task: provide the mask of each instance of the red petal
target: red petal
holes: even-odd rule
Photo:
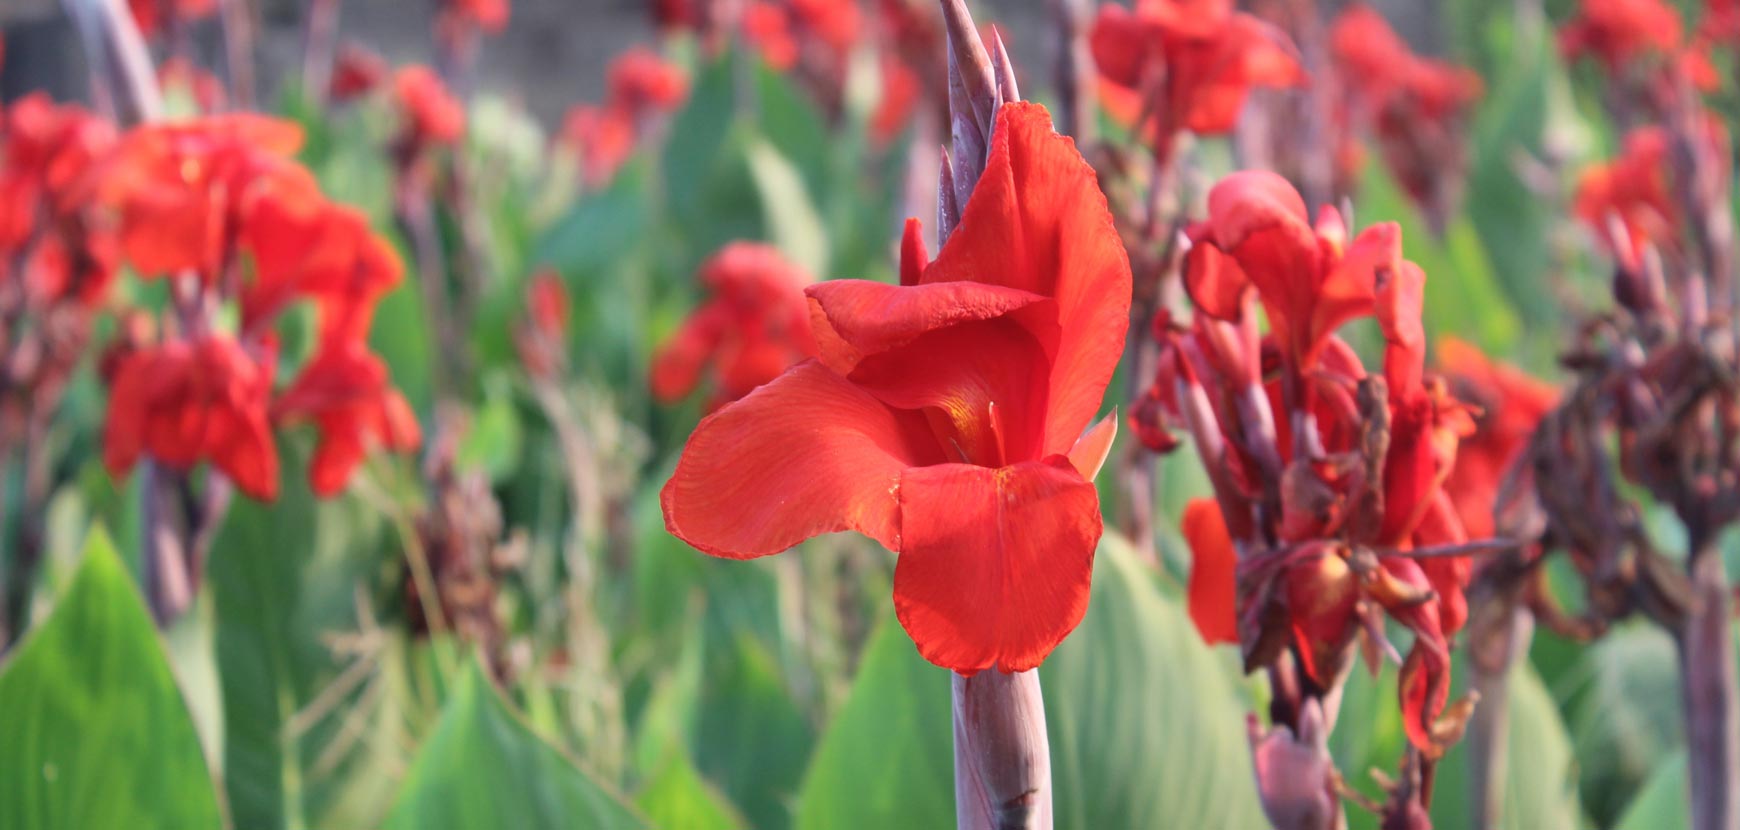
[[[1189,252],[1186,261],[1186,289],[1196,308],[1215,318],[1231,321],[1240,319],[1243,305],[1242,299],[1251,283],[1236,261],[1211,244],[1194,246]]]
[[[908,470],[901,478],[899,493],[903,537],[893,585],[896,614],[924,657],[937,665],[967,674],[994,667],[1009,673],[1037,667],[1080,621],[1088,604],[1094,550],[1103,529],[1096,492],[1061,456],[1041,462],[1027,462],[998,469],[962,464],[948,464]]]
[[[1192,561],[1188,589],[1188,611],[1204,641],[1210,644],[1239,642],[1235,608],[1237,556],[1218,504],[1211,498],[1198,498],[1187,503],[1181,520],[1181,531],[1191,549]]]
[[[1029,103],[1012,103],[1000,108],[986,169],[946,245],[920,279],[925,284],[962,280],[996,284],[1051,297],[1057,301],[1060,331],[1052,363],[1044,445],[1046,453],[1066,452],[1097,412],[1123,348],[1131,294],[1130,264],[1094,172],[1067,137],[1056,135],[1045,107]]]
[[[865,357],[887,352],[927,333],[962,322],[994,319],[1036,303],[1047,302],[1047,298],[1027,291],[975,282],[950,282],[903,286],[863,280],[832,280],[805,288],[810,304],[812,329],[816,334],[821,360],[836,372],[847,374]]]
[[[1101,77],[1122,87],[1132,88],[1140,85],[1143,67],[1150,50],[1151,33],[1130,11],[1119,5],[1109,3],[1101,5],[1089,36],[1090,48]]]
[[[1375,306],[1376,315],[1386,342],[1384,369],[1392,396],[1409,397],[1421,392],[1425,358],[1425,335],[1422,321],[1424,273],[1415,263],[1403,261],[1395,271],[1379,272]]]
[[[901,286],[910,286],[917,285],[923,271],[929,264],[929,256],[923,239],[921,223],[916,217],[906,219],[900,251],[900,272],[899,281]]]
[[[909,466],[941,460],[920,419],[908,413],[897,413],[815,361],[805,361],[768,384],[702,420],[688,442],[676,469],[660,496],[668,531],[704,552],[728,558],[748,558],[776,553],[821,533],[855,529],[894,549],[900,544],[896,494],[901,471]]]

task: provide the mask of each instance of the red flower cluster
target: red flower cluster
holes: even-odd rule
[[[856,529],[899,553],[893,590],[897,616],[927,660],[967,675],[993,667],[1008,673],[1036,667],[1083,617],[1101,520],[1092,478],[1110,444],[1115,422],[1108,418],[1087,433],[1123,347],[1130,294],[1130,268],[1093,172],[1067,138],[1057,136],[1043,107],[1017,102],[1000,108],[984,173],[937,260],[926,263],[916,221],[909,220],[899,286],[853,280],[820,283],[808,289],[820,354],[701,421],[661,497],[668,529],[713,556],[745,558],[774,554],[817,534]]]
[[[1407,193],[1422,204],[1435,205],[1448,180],[1458,177],[1467,157],[1462,131],[1470,108],[1484,88],[1477,74],[1466,68],[1417,56],[1377,12],[1359,2],[1345,7],[1331,27],[1331,49],[1344,104],[1349,108],[1348,119],[1375,133],[1387,165]]]
[[[1139,0],[1133,11],[1117,4],[1103,4],[1090,34],[1090,46],[1106,87],[1108,107],[1116,117],[1136,125],[1162,153],[1169,152],[1172,137],[1182,130],[1212,135],[1230,131],[1251,87],[1288,87],[1302,84],[1305,78],[1290,40],[1277,29],[1251,15],[1235,11],[1230,0]]]
[[[278,492],[277,459],[270,428],[273,421],[313,420],[322,432],[310,476],[316,493],[329,496],[342,488],[370,445],[408,451],[420,441],[416,421],[365,341],[376,303],[403,277],[397,254],[355,210],[326,202],[306,170],[288,158],[300,146],[300,131],[289,123],[251,115],[231,115],[136,129],[125,137],[113,157],[106,188],[120,210],[122,250],[143,279],[175,278],[176,329],[161,343],[140,345],[114,358],[109,375],[111,394],[104,438],[105,463],[116,476],[126,473],[143,453],[177,470],[208,460],[251,497],[269,501]],[[272,400],[276,368],[272,322],[298,299],[316,307],[319,332],[317,351],[281,398]],[[216,329],[209,310],[228,300],[239,304],[240,331],[233,335]]]
[[[767,63],[777,69],[790,70],[810,53],[833,62],[843,62],[859,39],[861,16],[855,0],[751,0],[744,9],[741,24],[745,39],[758,50]]]
[[[776,249],[761,243],[737,242],[725,246],[702,265],[697,277],[711,297],[685,320],[681,327],[660,347],[652,362],[650,385],[655,399],[670,404],[690,395],[706,375],[710,384],[709,410],[737,400],[784,373],[788,367],[817,354],[804,292],[814,279],[782,257]]]
[[[394,77],[394,87],[404,124],[400,141],[406,146],[415,148],[455,144],[462,138],[465,128],[465,112],[462,104],[454,98],[440,78],[427,66],[411,65],[400,69]]]
[[[1589,226],[1626,269],[1636,270],[1645,247],[1653,247],[1665,256],[1677,257],[1683,254],[1681,243],[1682,213],[1673,188],[1673,135],[1660,125],[1636,128],[1626,136],[1620,156],[1582,171],[1574,194],[1573,209],[1576,216]],[[1706,113],[1703,118],[1705,151],[1722,169],[1721,175],[1726,177],[1730,140],[1725,126],[1715,115]]]
[[[1643,65],[1649,60],[1659,61],[1678,52],[1681,43],[1682,25],[1677,9],[1662,0],[1582,0],[1577,15],[1559,30],[1559,44],[1562,52],[1569,60],[1587,56],[1597,60],[1615,77],[1621,76],[1630,68]]]
[[[378,55],[364,47],[354,43],[347,43],[340,51],[336,58],[328,90],[328,97],[335,102],[346,102],[366,95],[382,84],[389,70],[385,60]]]
[[[649,49],[635,47],[617,57],[608,71],[608,96],[602,106],[579,104],[568,111],[563,128],[563,139],[578,155],[583,181],[595,185],[608,181],[633,152],[638,142],[657,117],[675,111],[688,96],[688,81],[684,72]]]
[[[457,25],[489,33],[498,33],[505,28],[510,16],[510,8],[508,0],[445,0],[442,10],[442,16],[449,26]]]
[[[37,315],[46,315],[46,308],[69,301],[88,310],[104,297],[115,270],[117,253],[113,231],[100,214],[96,184],[101,162],[116,141],[113,129],[105,122],[74,106],[57,106],[42,94],[22,98],[0,114],[0,284],[21,287],[19,313],[32,308]]]
[[[1216,497],[1191,506],[1183,528],[1193,552],[1190,613],[1209,642],[1240,642],[1249,667],[1267,666],[1289,652],[1314,690],[1332,689],[1359,636],[1373,649],[1384,646],[1382,615],[1386,612],[1416,635],[1400,677],[1406,731],[1414,744],[1431,756],[1443,750],[1434,726],[1448,699],[1450,669],[1448,639],[1467,618],[1463,594],[1469,567],[1466,557],[1411,556],[1416,549],[1467,541],[1443,483],[1453,464],[1458,438],[1473,429],[1468,412],[1423,371],[1425,346],[1420,320],[1424,273],[1401,256],[1399,228],[1390,222],[1373,226],[1352,238],[1337,211],[1324,206],[1312,225],[1300,195],[1283,178],[1267,172],[1242,172],[1225,178],[1209,194],[1209,219],[1192,228],[1186,278],[1198,314],[1188,328],[1159,321],[1165,349],[1156,382],[1134,415],[1151,445],[1169,424],[1187,428],[1208,470]],[[1352,319],[1375,316],[1386,342],[1382,375],[1369,375],[1336,330]],[[1258,337],[1256,303],[1271,325],[1267,337]]]

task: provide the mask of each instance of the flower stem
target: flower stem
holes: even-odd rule
[[[1730,625],[1731,595],[1721,554],[1712,535],[1692,526],[1689,567],[1692,584],[1693,602],[1675,636],[1679,654],[1689,768],[1692,830],[1740,830],[1740,812],[1735,801],[1740,792],[1740,703],[1736,691],[1736,665]]]
[[[1500,826],[1507,774],[1509,714],[1508,697],[1510,671],[1519,654],[1526,655],[1535,621],[1531,612],[1513,602],[1501,604],[1503,610],[1487,625],[1471,626],[1469,648],[1473,688],[1480,697],[1471,717],[1468,736],[1468,756],[1471,800],[1475,809],[1471,826],[1475,830],[1491,830]]]
[[[1037,670],[1009,674],[994,669],[969,676],[953,675],[952,697],[955,740],[955,786],[958,830],[1025,828],[1029,830],[1049,830],[1053,824],[1052,792],[1046,725],[1041,686]]]

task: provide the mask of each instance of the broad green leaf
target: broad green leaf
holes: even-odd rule
[[[758,117],[757,122],[768,139],[800,172],[811,193],[820,193],[827,183],[831,139],[825,119],[811,98],[798,88],[792,75],[778,71],[757,60],[755,64],[755,86]]]
[[[1536,830],[1576,830],[1583,825],[1576,789],[1577,759],[1553,699],[1533,668],[1525,664],[1514,667],[1510,673],[1506,776],[1503,801],[1498,827]],[[1465,741],[1456,745],[1440,764],[1432,805],[1432,817],[1437,827],[1471,827],[1467,750]],[[1357,716],[1357,712],[1344,711],[1344,717]]]
[[[1204,644],[1178,602],[1157,590],[1153,577],[1119,538],[1108,535],[1100,545],[1091,602],[1085,620],[1042,666],[1059,828],[1152,827],[1267,827],[1257,800],[1246,732],[1248,704],[1215,652]]]
[[[50,617],[20,645],[0,673],[0,827],[37,830],[125,827],[130,830],[216,828],[224,825],[207,762],[150,617],[107,535],[98,529],[90,534],[80,569]]]
[[[1688,800],[1689,786],[1686,754],[1682,751],[1665,758],[1660,762],[1614,825],[1618,830],[1659,830],[1690,827],[1690,820]]]
[[[789,804],[796,793],[814,740],[812,728],[795,702],[773,648],[747,630],[738,626],[723,627],[709,620],[705,679],[696,707],[691,746],[698,770],[727,794],[756,828],[778,830],[791,825]]]
[[[1616,818],[1655,771],[1683,745],[1677,658],[1671,637],[1660,628],[1643,620],[1616,627],[1595,643],[1582,648],[1575,669],[1581,680],[1567,714],[1581,766],[1581,790],[1587,807],[1596,819],[1607,823]]]
[[[890,613],[886,614],[871,637],[847,699],[822,736],[799,796],[796,827],[832,830],[901,827],[948,827],[954,820],[951,695],[949,673],[925,661]]]
[[[341,659],[330,651],[331,638],[356,634],[374,621],[362,619],[359,598],[380,593],[378,554],[389,538],[379,512],[351,498],[316,502],[306,484],[307,455],[295,441],[280,444],[285,473],[279,499],[269,505],[238,498],[213,544],[208,573],[215,614],[215,647],[223,704],[226,795],[238,826],[256,829],[378,822],[391,800],[392,779],[382,771],[401,768],[405,759],[389,750],[409,740],[403,731],[406,716],[396,708],[381,673],[392,662],[378,653]]]
[[[654,826],[690,830],[738,830],[749,826],[725,798],[697,772],[686,754],[674,750],[668,755],[637,798],[636,803]]]
[[[435,730],[423,744],[385,827],[424,830],[487,828],[532,828],[585,827],[600,830],[633,829],[648,826],[627,803],[530,731],[508,708],[480,667],[474,665],[455,689]]]

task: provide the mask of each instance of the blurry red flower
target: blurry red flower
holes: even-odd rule
[[[1004,105],[997,117],[987,167],[946,245],[934,262],[922,263],[922,244],[903,245],[902,286],[852,280],[821,283],[808,288],[821,354],[701,421],[661,497],[670,532],[712,555],[743,559],[776,553],[820,533],[856,529],[899,553],[893,589],[897,616],[928,661],[967,674],[994,667],[1005,672],[1034,668],[1070,632],[1084,612],[1101,517],[1091,478],[1109,446],[1115,421],[1107,417],[1084,437],[1122,350],[1130,295],[1130,268],[1093,172],[1068,139],[1055,134],[1043,106],[1018,103]]]
[[[1583,171],[1578,180],[1573,203],[1576,216],[1583,221],[1617,254],[1629,254],[1632,260],[1626,265],[1636,267],[1635,259],[1646,245],[1672,249],[1678,245],[1679,210],[1670,188],[1668,164],[1672,138],[1664,128],[1649,126],[1636,129],[1626,136],[1620,156],[1608,162],[1597,164]],[[1622,241],[1613,239],[1611,221],[1618,218],[1620,228],[1628,237]]]
[[[272,359],[255,360],[233,339],[213,335],[192,342],[174,341],[138,350],[121,358],[115,367],[104,432],[104,463],[114,476],[126,475],[143,453],[171,468],[185,471],[200,461],[209,461],[248,495],[263,502],[274,499],[278,490],[278,462],[267,416],[272,379]]]
[[[1555,387],[1508,365],[1489,359],[1470,343],[1448,336],[1438,343],[1438,364],[1459,398],[1480,409],[1474,433],[1458,445],[1456,461],[1444,485],[1470,538],[1482,539],[1495,536],[1494,518],[1500,487],[1508,471],[1524,449],[1541,419],[1558,403],[1559,393]]]
[[[105,158],[117,140],[113,128],[104,121],[75,106],[56,106],[43,94],[31,94],[0,111],[0,282],[21,262],[30,300],[50,303],[69,298],[88,309],[105,295],[118,263],[118,252],[111,228],[102,215],[95,186]]]
[[[578,155],[582,181],[594,185],[606,183],[634,152],[636,139],[636,126],[627,114],[615,108],[576,104],[565,116],[562,132],[563,143]]]
[[[1110,3],[1101,6],[1090,35],[1090,46],[1104,82],[1114,87],[1114,96],[1134,96],[1148,120],[1140,126],[1150,139],[1163,145],[1179,130],[1211,135],[1231,130],[1250,88],[1299,86],[1305,80],[1292,44],[1282,32],[1250,15],[1234,11],[1229,0],[1140,0],[1133,11]]]
[[[388,73],[389,69],[384,59],[367,48],[354,43],[347,43],[340,51],[335,61],[333,72],[329,84],[328,95],[333,101],[340,102],[349,101],[367,94],[380,85]]]
[[[365,214],[353,208],[331,204],[301,205],[269,201],[259,208],[242,241],[254,260],[254,279],[244,286],[241,297],[242,332],[257,332],[262,324],[268,324],[288,304],[304,297],[316,303],[321,340],[365,341],[375,306],[403,277],[403,265],[391,244],[372,231]]]
[[[808,50],[840,58],[848,54],[857,42],[861,23],[859,9],[853,0],[751,0],[744,9],[741,20],[744,36],[770,66],[783,70],[792,68]]]
[[[485,32],[497,33],[504,29],[510,17],[510,6],[508,0],[445,0],[444,12],[453,19]]]
[[[1621,75],[1631,66],[1649,56],[1660,58],[1673,55],[1680,47],[1682,26],[1678,11],[1662,0],[1582,0],[1577,15],[1559,30],[1559,44],[1562,52],[1569,60],[1587,56],[1600,61],[1611,75]]]
[[[637,116],[656,111],[671,111],[682,103],[688,94],[688,80],[682,69],[666,61],[650,49],[635,47],[621,54],[611,64],[608,75],[609,105],[619,107]]]
[[[892,54],[884,53],[880,59],[882,83],[881,94],[876,107],[871,116],[869,126],[871,140],[878,145],[885,145],[897,138],[910,121],[922,91],[920,79],[905,63]]]
[[[404,453],[416,449],[421,440],[420,426],[404,397],[389,384],[385,365],[359,341],[345,340],[331,342],[321,350],[273,407],[274,419],[286,422],[313,420],[321,435],[309,469],[311,487],[317,496],[330,496],[339,493],[371,449],[380,448]]]
[[[515,332],[516,345],[523,365],[534,379],[550,379],[556,376],[558,368],[564,360],[571,306],[567,289],[557,271],[546,267],[536,273],[527,285],[526,307],[527,314],[526,323]]]
[[[230,114],[136,128],[124,136],[104,185],[108,197],[120,206],[122,251],[136,270],[147,279],[192,270],[210,282],[219,279],[222,267],[233,257],[237,240],[258,205],[267,201],[308,202],[320,198],[311,174],[288,158],[300,147],[302,131],[290,122],[249,114]]]
[[[217,7],[217,0],[128,0],[128,7],[141,33],[148,38],[156,34],[172,20],[184,24],[213,14]]]
[[[1390,171],[1413,199],[1434,209],[1445,210],[1447,177],[1460,177],[1466,154],[1463,124],[1471,105],[1482,94],[1481,78],[1467,68],[1416,56],[1378,13],[1359,2],[1344,8],[1331,27],[1331,48],[1345,104],[1377,137]]]
[[[395,92],[405,121],[406,136],[415,144],[453,144],[463,136],[465,126],[465,113],[463,107],[450,93],[439,77],[427,66],[411,65],[400,69],[394,79]]]
[[[726,246],[702,264],[697,276],[709,297],[658,350],[653,359],[650,376],[651,393],[661,402],[672,403],[689,395],[706,379],[711,387],[709,409],[734,401],[785,372],[788,367],[816,354],[804,291],[814,280],[769,245],[737,241]]]

